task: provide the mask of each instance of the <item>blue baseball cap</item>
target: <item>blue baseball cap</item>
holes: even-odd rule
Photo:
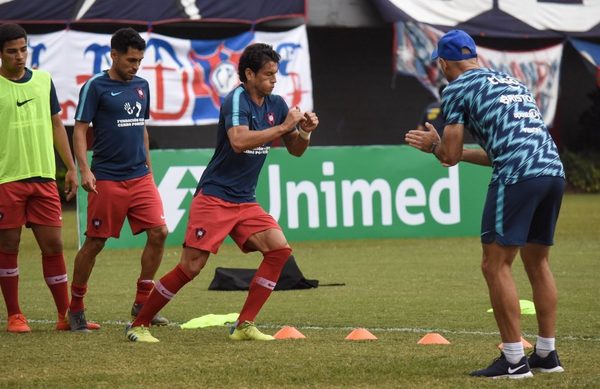
[[[434,50],[431,57],[432,60],[436,60],[438,57],[446,60],[457,61],[464,60],[477,57],[475,42],[470,35],[461,30],[451,30],[442,36],[438,42],[437,49]]]

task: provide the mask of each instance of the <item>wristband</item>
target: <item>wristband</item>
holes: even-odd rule
[[[439,143],[440,142],[436,142],[432,143],[432,146],[430,152],[435,155],[435,151]]]
[[[311,132],[304,131],[303,129],[299,128],[298,129],[300,138],[301,138],[306,141],[310,141],[309,140],[311,136]]]

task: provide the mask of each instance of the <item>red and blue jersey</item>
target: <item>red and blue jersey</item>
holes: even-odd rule
[[[221,107],[218,126],[217,145],[214,154],[200,180],[197,188],[197,192],[201,190],[204,194],[218,197],[224,200],[235,203],[256,202],[255,190],[260,172],[270,148],[271,141],[253,149],[238,153],[233,152],[227,133],[230,128],[237,126],[248,126],[250,131],[260,131],[283,123],[288,113],[288,108],[283,98],[277,95],[269,95],[265,97],[263,104],[259,106],[254,103],[242,85],[236,88],[225,98]]]
[[[144,139],[145,120],[149,118],[150,102],[149,86],[146,80],[136,76],[130,82],[125,82],[111,79],[106,71],[97,74],[87,81],[81,89],[75,119],[79,122],[93,123],[94,133],[93,152],[91,169],[98,180],[111,180],[120,181],[140,177],[149,173]]]

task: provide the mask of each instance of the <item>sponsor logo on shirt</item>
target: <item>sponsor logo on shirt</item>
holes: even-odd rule
[[[520,86],[521,84],[517,79],[510,77],[504,77],[493,75],[494,76],[487,77],[487,79],[490,83],[494,85],[503,84],[509,85],[511,87],[515,88]]]
[[[244,151],[245,154],[258,155],[268,154],[270,149],[270,146],[260,146],[253,149]]]
[[[35,98],[31,98],[23,101],[18,101],[18,99],[16,103],[17,107],[20,107],[33,100]]]
[[[526,94],[513,94],[509,95],[501,95],[499,98],[500,103],[505,104],[517,103],[522,102],[535,103],[535,102],[534,98],[530,95]]]
[[[142,107],[141,103],[136,101],[133,107],[130,102],[125,102],[123,106],[124,110],[126,111],[128,115],[135,116],[134,118],[125,119],[121,119],[117,120],[117,127],[123,127],[142,126],[146,123],[144,117],[140,117]]]
[[[541,114],[538,110],[534,109],[530,109],[529,111],[525,112],[515,112],[512,116],[516,119],[523,119],[527,118],[537,120],[541,119]]]
[[[536,127],[534,128],[530,127],[526,127],[522,129],[521,128],[521,132],[523,132],[532,134],[539,133],[543,131],[541,128]]]

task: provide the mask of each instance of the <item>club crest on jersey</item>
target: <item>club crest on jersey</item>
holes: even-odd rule
[[[139,97],[142,99],[144,98],[144,93],[143,89],[139,88],[136,88],[136,91]]]
[[[203,238],[205,236],[206,232],[206,230],[202,228],[197,228],[196,231],[196,238],[199,239]]]
[[[273,126],[275,125],[275,116],[273,112],[269,112],[268,114],[267,112],[267,120],[270,125]]]
[[[0,213],[0,221],[2,221],[4,217],[4,215],[1,211]]]
[[[95,229],[97,229],[102,225],[102,221],[100,219],[96,218],[92,220],[92,223]]]

